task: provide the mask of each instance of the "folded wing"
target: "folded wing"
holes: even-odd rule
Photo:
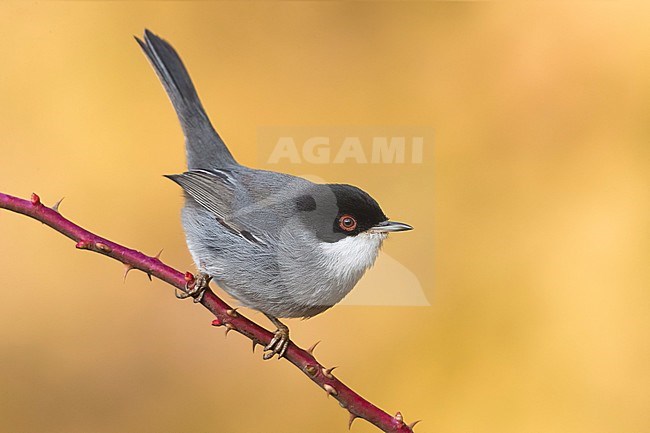
[[[217,222],[233,234],[241,237],[251,243],[262,245],[266,245],[260,233],[255,233],[255,227],[247,227],[232,214],[233,205],[236,198],[234,193],[233,182],[228,171],[224,170],[193,170],[182,174],[165,176],[181,186],[186,193],[197,203],[202,207],[214,215]]]

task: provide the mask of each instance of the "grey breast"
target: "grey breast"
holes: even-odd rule
[[[319,272],[316,252],[318,239],[304,227],[301,214],[297,209],[297,200],[306,195],[314,195],[314,189],[320,190],[321,186],[293,176],[241,167],[231,170],[218,170],[213,173],[205,172],[174,179],[185,189],[186,205],[183,211],[183,223],[186,233],[188,246],[198,267],[212,276],[223,289],[244,305],[280,317],[301,317],[314,315],[331,306],[328,302],[322,303],[320,294],[332,283],[315,278]],[[326,195],[319,200],[329,201],[325,207],[331,207],[333,198]],[[199,186],[188,180],[201,181]]]

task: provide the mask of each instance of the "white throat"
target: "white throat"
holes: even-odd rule
[[[383,241],[388,236],[384,233],[366,232],[353,236],[346,237],[336,242],[330,243],[320,243],[321,255],[326,272],[335,277],[341,282],[343,286],[347,286],[347,292],[351,289],[366,271],[369,268],[373,265],[377,257]]]

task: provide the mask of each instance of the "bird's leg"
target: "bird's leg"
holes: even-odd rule
[[[290,341],[289,338],[289,328],[281,322],[274,316],[264,313],[267,318],[277,327],[277,329],[273,338],[270,342],[264,349],[263,359],[267,360],[278,354],[278,359],[284,356]]]
[[[194,297],[193,302],[196,303],[201,302],[204,294],[207,289],[212,278],[207,274],[202,272],[198,272],[196,276],[192,287],[189,287],[189,281],[186,285],[186,292],[176,292],[176,297],[179,299],[185,299],[189,297]]]

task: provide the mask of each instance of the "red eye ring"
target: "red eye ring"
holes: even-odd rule
[[[357,226],[357,222],[355,218],[352,216],[348,214],[344,214],[339,218],[338,223],[339,221],[339,226],[342,230],[350,232],[354,230]]]

